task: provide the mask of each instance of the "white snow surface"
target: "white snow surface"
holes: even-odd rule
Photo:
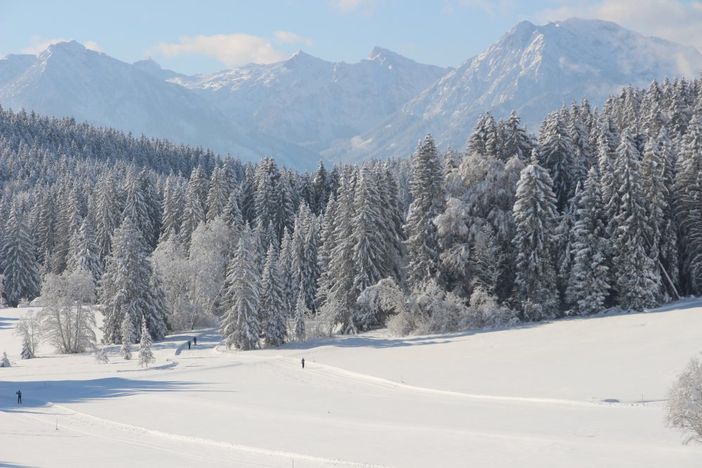
[[[142,371],[135,360],[125,361],[117,357],[118,347],[109,347],[110,364],[98,364],[90,354],[68,356],[51,354],[50,346],[42,346],[39,359],[19,360],[21,339],[13,334],[14,323],[31,309],[0,309],[0,352],[6,349],[14,367],[0,369],[0,464],[62,467],[91,466],[400,466],[543,467],[547,466],[698,467],[702,458],[702,446],[682,445],[682,434],[664,426],[664,403],[668,387],[693,355],[701,352],[702,300],[688,300],[646,313],[565,320],[499,331],[393,338],[381,331],[352,337],[339,337],[267,350],[243,352],[229,351],[218,346],[220,338],[212,329],[171,336],[154,346],[156,363]],[[188,351],[185,341],[197,333],[199,345]],[[15,390],[23,390],[24,406],[15,405]],[[307,368],[299,366],[304,356]]]

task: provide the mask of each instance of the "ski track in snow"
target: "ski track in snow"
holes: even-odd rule
[[[20,416],[51,426],[56,424],[57,431],[66,429],[92,437],[96,437],[110,441],[117,440],[124,443],[172,453],[200,462],[202,461],[201,453],[194,454],[185,450],[173,450],[158,444],[145,442],[143,436],[148,436],[158,439],[165,439],[169,441],[213,447],[234,452],[241,452],[259,457],[267,457],[277,459],[282,463],[297,461],[304,461],[323,466],[337,466],[379,468],[385,468],[389,465],[371,464],[321,457],[293,452],[260,448],[240,444],[166,432],[114,421],[77,411],[71,408],[50,402],[45,402],[43,407],[58,410],[59,412],[24,411]],[[36,404],[41,403],[31,399],[28,403]],[[5,411],[0,407],[0,411],[9,414],[18,414]],[[232,462],[231,458],[218,460]],[[252,461],[247,460],[245,465],[250,466]],[[272,466],[264,463],[259,466]]]

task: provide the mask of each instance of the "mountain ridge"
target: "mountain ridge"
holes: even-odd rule
[[[189,76],[165,69],[149,58],[130,64],[89,49],[74,41],[52,45],[37,55],[17,54],[0,59],[0,105],[18,110],[25,109],[54,116],[71,116],[78,120],[201,147],[255,161],[266,154],[293,168],[307,170],[316,166],[320,159],[336,162],[351,162],[374,158],[407,157],[414,151],[417,140],[431,132],[440,146],[462,149],[479,116],[488,111],[500,119],[515,110],[532,131],[548,112],[586,97],[595,106],[624,86],[647,86],[651,80],[690,75],[702,69],[702,55],[696,49],[630,31],[612,22],[573,18],[538,26],[528,21],[520,22],[487,49],[452,69],[423,64],[376,45],[365,58],[353,63],[327,61],[300,50],[287,59],[271,64],[250,64],[209,74]]]
[[[608,96],[629,85],[640,87],[646,86],[653,80],[687,75],[702,68],[702,55],[695,49],[653,37],[644,36],[607,21],[572,18],[539,26],[527,21],[519,22],[497,42],[445,75],[406,104],[372,131],[360,134],[323,152],[323,156],[334,161],[362,160],[370,153],[388,157],[406,156],[412,153],[417,142],[424,134],[431,133],[442,148],[452,147],[462,149],[476,121],[482,114],[489,111],[499,118],[506,117],[513,109],[533,131],[546,114],[572,102],[587,98],[594,105],[601,105]]]

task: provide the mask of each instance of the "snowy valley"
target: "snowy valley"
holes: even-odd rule
[[[702,456],[701,447],[681,445],[681,434],[664,426],[664,406],[669,384],[690,356],[699,353],[699,330],[702,325],[702,303],[688,300],[645,313],[566,320],[500,331],[394,338],[381,331],[250,352],[229,352],[219,344],[221,337],[209,330],[173,335],[154,346],[156,360],[150,369],[141,369],[136,362],[120,359],[118,346],[109,348],[109,364],[96,363],[91,355],[55,356],[47,346],[38,359],[20,360],[17,352],[9,352],[14,367],[0,370],[1,464],[70,467],[83,463],[122,467],[127,456],[132,466],[268,466],[272,467],[365,466],[474,466],[479,467],[544,466],[697,467]],[[31,309],[0,309],[0,342],[10,350],[20,349],[20,340],[13,332],[14,323]],[[18,408],[12,397],[18,388],[23,390],[24,405]],[[199,334],[198,346],[188,351],[184,341]]]
[[[702,55],[694,48],[639,34],[608,21],[572,19],[540,25],[522,21],[492,46],[455,69],[424,65],[378,46],[359,62],[326,61],[300,51],[283,59],[284,44],[314,42],[289,31],[276,31],[267,38],[244,34],[185,36],[160,47],[177,55],[213,55],[231,67],[221,72],[191,76],[164,69],[151,59],[129,64],[71,41],[56,40],[34,52],[0,59],[0,394],[0,466],[101,467],[141,466],[402,467],[699,467],[702,463],[702,78]],[[353,20],[372,23],[371,12]]]

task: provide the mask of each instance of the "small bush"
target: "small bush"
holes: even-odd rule
[[[702,442],[702,362],[694,357],[677,379],[670,390],[666,411],[666,419],[668,425],[688,433],[685,443],[692,441]]]

